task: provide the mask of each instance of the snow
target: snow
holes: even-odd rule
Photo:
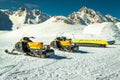
[[[0,29],[3,30],[12,30],[10,29],[15,30],[21,28],[23,25],[28,24],[38,24],[43,22],[50,18],[50,16],[45,13],[42,12],[36,9],[32,10],[28,10],[25,8],[21,8],[23,7],[19,8],[19,9],[15,11],[5,10],[0,10],[1,15],[0,16],[0,21],[1,19],[0,26],[1,26]],[[4,27],[5,26],[7,27]]]
[[[0,44],[0,80],[120,80],[120,51],[120,45],[110,45],[106,48],[88,47],[80,47],[80,51],[73,53],[64,52],[54,49],[55,51],[55,55],[54,55],[49,58],[44,59],[33,57],[22,55],[13,55],[5,54],[3,50],[7,49],[11,50],[16,42],[21,38],[25,36],[33,36],[36,38],[32,40],[35,41],[42,41],[46,44],[50,44],[50,43],[55,37],[59,36],[63,36],[63,35],[73,39],[76,38],[84,38],[89,37],[90,39],[94,37],[94,36],[89,36],[91,31],[85,31],[86,28],[91,26],[91,28],[92,28],[91,24],[90,26],[76,25],[72,25],[61,23],[54,23],[50,18],[49,20],[45,22],[40,24],[30,25],[23,25],[22,29],[7,32],[3,32],[0,35]],[[105,23],[102,24],[94,24],[94,26],[93,27],[97,25],[97,27],[93,29],[96,30],[99,29],[99,36],[103,30],[98,28],[99,27],[98,26],[104,28],[103,24],[104,26],[109,25]],[[97,35],[95,33],[91,35],[93,35]],[[85,34],[85,33],[89,33],[89,34]],[[108,24],[111,25],[113,24]]]
[[[24,26],[22,25],[29,24],[38,24],[43,22],[49,19],[49,18],[53,19],[53,22],[58,23],[74,24],[77,24],[88,25],[93,22],[113,22],[115,23],[120,22],[120,20],[116,18],[111,16],[112,15],[102,15],[102,14],[98,12],[93,10],[94,9],[90,9],[86,7],[82,7],[79,11],[71,13],[68,17],[62,16],[51,16],[38,10],[39,9],[29,10],[25,8],[21,7],[19,9],[14,11],[8,10],[4,10],[0,9],[0,14],[1,12],[0,19],[1,20],[0,25],[1,26],[0,29],[3,30],[15,30],[20,28]],[[5,26],[7,27],[4,27]]]
[[[120,38],[120,34],[119,36],[120,32],[120,31],[116,25],[117,24],[115,24],[111,22],[106,22],[102,23],[96,23],[88,25],[83,31],[83,34],[87,34],[92,35],[96,37],[96,39],[100,39],[111,40],[117,40],[115,39]],[[117,37],[116,38],[116,36],[117,36]]]
[[[120,22],[116,23],[116,24],[120,31]]]
[[[98,11],[96,11],[92,9],[88,8],[84,6],[85,7],[83,7],[76,12],[74,12],[68,16],[70,17],[68,18],[72,19],[73,22],[77,24],[81,24],[88,25],[92,22],[116,22],[114,23],[119,22],[120,22],[120,20],[110,15],[104,15],[102,14]]]

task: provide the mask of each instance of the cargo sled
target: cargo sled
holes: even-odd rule
[[[108,43],[107,41],[103,40],[73,40],[73,43],[78,44],[80,46],[93,47],[107,47]]]
[[[51,46],[56,49],[58,49],[62,51],[73,52],[75,52],[79,50],[79,46],[76,44],[71,42],[73,41],[70,39],[65,38],[67,37],[59,37],[55,38],[51,43]]]
[[[45,58],[49,57],[54,54],[54,50],[52,49],[50,49],[50,45],[44,45],[43,42],[34,42],[31,40],[29,39],[32,37],[25,37],[23,38],[15,44],[14,50],[13,48],[11,52],[10,52],[7,50],[5,50],[5,52],[10,54],[14,54],[14,51],[17,51],[22,53],[26,55],[33,56],[34,57]]]

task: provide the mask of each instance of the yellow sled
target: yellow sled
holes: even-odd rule
[[[73,40],[73,43],[79,44],[79,46],[83,46],[96,47],[107,47],[108,43],[108,41],[102,40]]]

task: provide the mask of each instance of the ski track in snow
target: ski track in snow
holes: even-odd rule
[[[54,56],[49,59],[40,59],[38,58],[21,55],[11,55],[5,54],[12,59],[19,60],[17,61],[12,61],[8,66],[0,67],[0,76],[1,80],[38,80],[36,79],[43,80],[79,80],[77,79],[86,80],[119,80],[120,78],[120,68],[119,70],[120,64],[120,60],[119,53],[116,53],[114,56],[114,53],[108,53],[109,51],[111,48],[106,48],[107,49],[101,48],[90,48],[83,47],[79,48],[86,51],[91,49],[91,52],[85,53],[71,53],[63,52],[56,50],[55,49],[56,55],[59,55],[59,57],[54,58]],[[97,53],[97,54],[94,52],[101,50],[103,51]],[[62,56],[66,56],[64,57],[62,59]],[[111,49],[114,49],[114,46],[113,48]],[[95,51],[92,50],[94,49]],[[119,48],[118,50],[120,50]],[[107,50],[108,52],[106,52]],[[61,56],[61,60],[60,58]],[[97,55],[99,56],[96,56]],[[57,59],[58,58],[60,59]]]
[[[35,25],[23,28],[22,29],[10,32],[0,35],[0,44],[2,44],[0,47],[0,80],[120,80],[120,45],[109,45],[108,48],[85,47],[80,47],[79,49],[81,50],[76,53],[71,53],[60,51],[56,49],[54,49],[55,51],[55,55],[51,56],[50,58],[44,59],[33,57],[22,55],[13,55],[5,54],[4,51],[6,49],[12,50],[14,43],[20,39],[18,38],[20,38],[27,35],[28,36],[32,36],[30,35],[37,37],[36,41],[37,40],[45,42],[47,44],[57,36],[59,36],[58,33],[64,34],[66,36],[71,38],[72,36],[76,37],[76,34],[78,39],[84,36],[82,35],[78,35],[82,33],[79,26],[72,26],[64,24],[50,24],[49,22],[46,26],[46,23],[42,23],[44,24]],[[95,37],[93,36],[86,36],[89,37]],[[51,35],[52,32],[55,35]],[[61,27],[62,25],[62,29],[61,31]],[[74,32],[74,35],[70,35],[73,34]],[[22,31],[23,33],[20,32]],[[10,36],[7,35],[12,35]]]

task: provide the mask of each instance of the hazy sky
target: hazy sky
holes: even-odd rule
[[[62,15],[67,16],[72,13],[72,12],[77,11],[82,7],[85,6],[89,8],[94,9],[96,11],[98,11],[105,15],[106,14],[111,14],[111,15],[120,19],[120,8],[119,10],[120,4],[120,0],[0,0],[0,9],[5,9],[16,10],[20,7],[24,7],[28,9],[38,9],[48,14],[53,16],[56,15]]]

